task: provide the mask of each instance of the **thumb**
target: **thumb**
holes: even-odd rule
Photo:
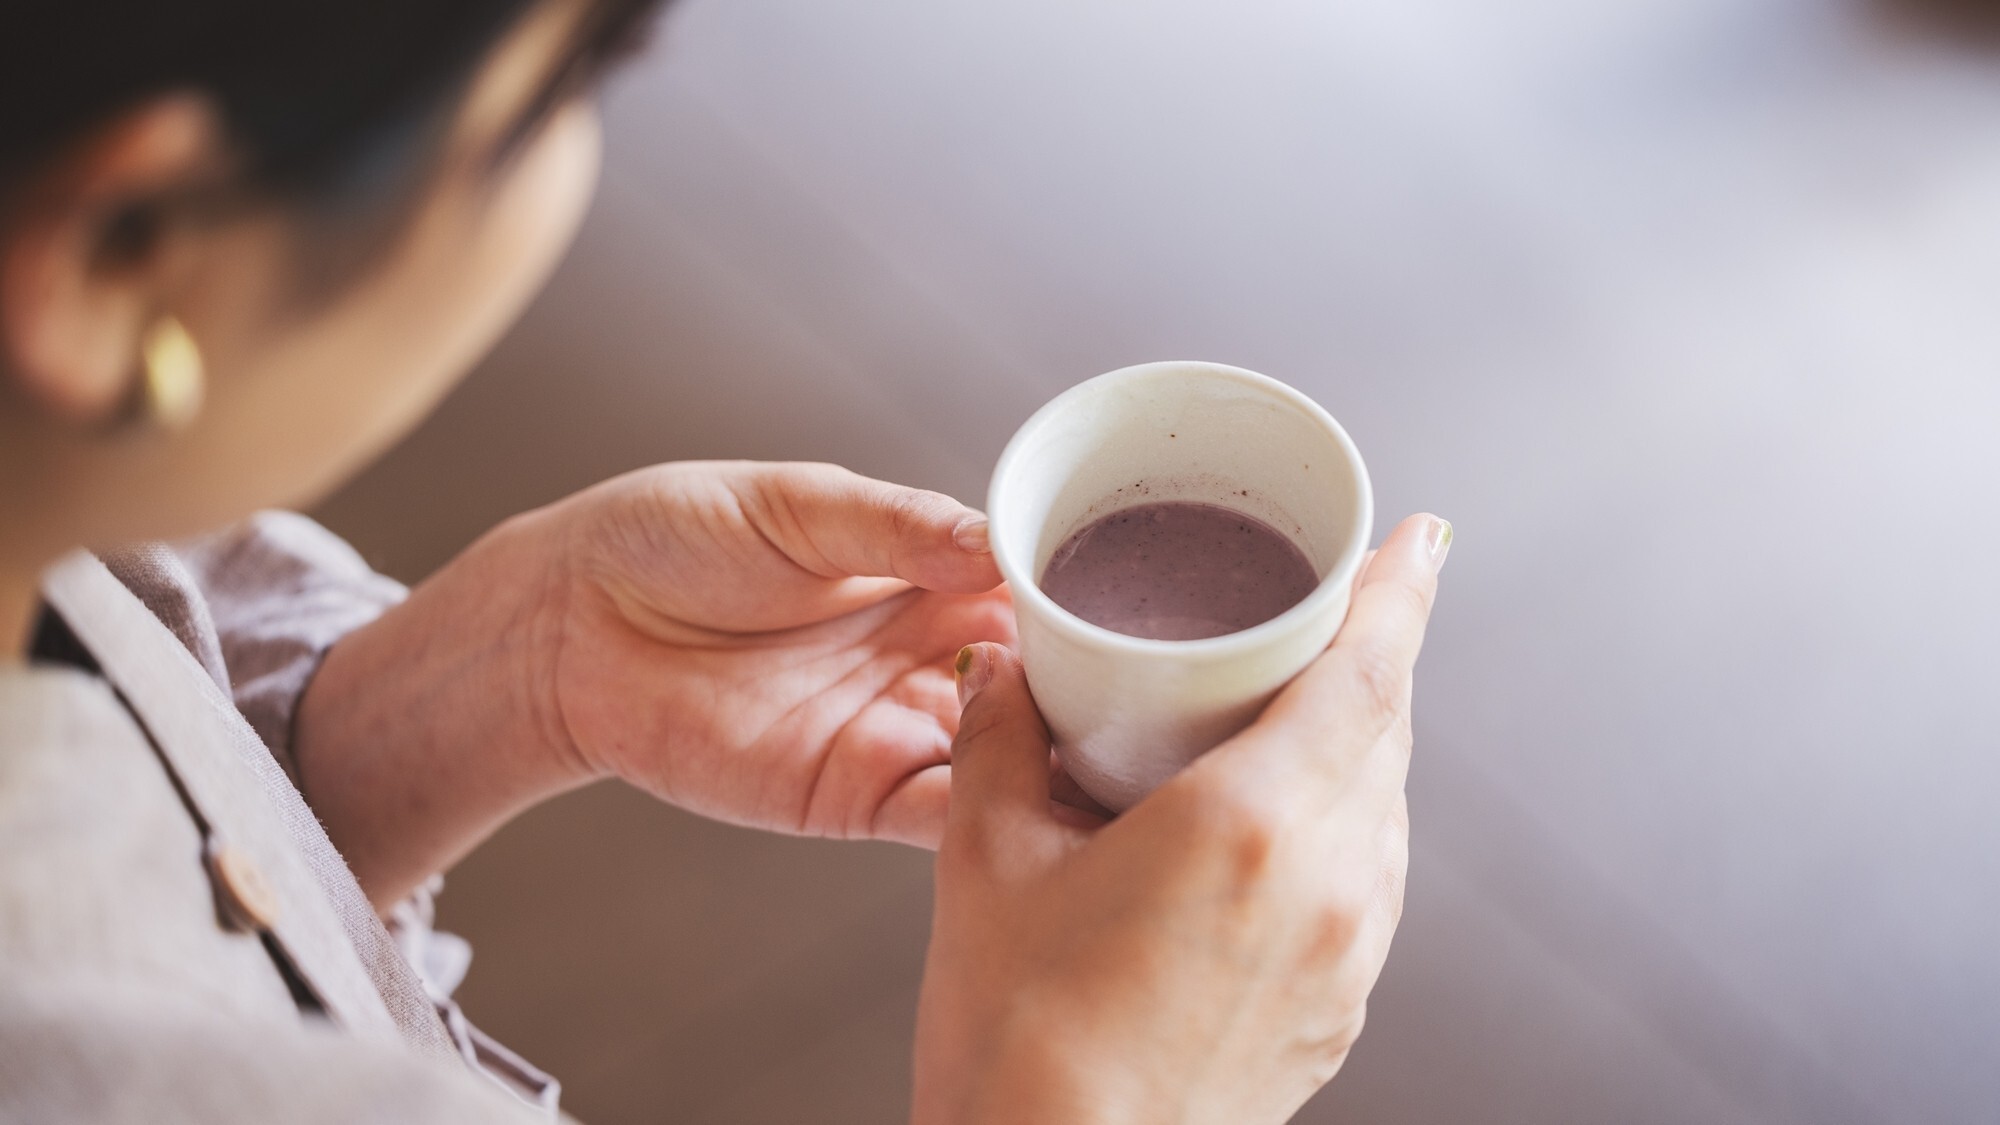
[[[985,837],[1003,824],[1050,820],[1050,737],[1030,693],[1018,657],[1001,644],[979,643],[962,649],[956,663],[959,694],[964,710],[952,751],[951,790],[945,837]]]
[[[766,467],[755,479],[756,504],[750,509],[764,535],[802,567],[828,578],[867,577],[898,578],[923,588],[953,593],[976,593],[995,587],[1001,579],[990,551],[985,516],[942,494],[883,482],[828,464],[790,464]]]

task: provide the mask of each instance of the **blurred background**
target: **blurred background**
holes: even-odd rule
[[[2000,769],[1991,640],[2000,629],[2000,64],[1966,10],[1810,0],[842,0],[682,0],[657,45],[610,93],[608,174],[577,249],[518,330],[425,428],[320,513],[388,572],[416,581],[500,517],[657,459],[820,458],[978,502],[1009,433],[1041,402],[1081,378],[1147,359],[1200,358],[1245,365],[1301,386],[1342,418],[1372,463],[1383,521],[1423,507],[1450,516],[1459,533],[1419,682],[1409,911],[1358,1051],[1300,1121],[1385,1123],[2000,1122]],[[565,1078],[569,1110],[591,1122],[886,1122],[905,1114],[909,1040],[929,914],[929,857],[903,848],[778,839],[705,823],[606,785],[554,802],[510,827],[453,875],[442,913],[479,951],[463,999],[490,1031]]]

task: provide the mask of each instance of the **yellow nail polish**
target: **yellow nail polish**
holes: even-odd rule
[[[955,662],[955,685],[961,708],[986,687],[992,676],[991,661],[978,646],[966,646],[959,654]]]
[[[1435,571],[1441,569],[1449,552],[1453,539],[1453,528],[1449,521],[1433,518],[1427,538],[1427,551]]]

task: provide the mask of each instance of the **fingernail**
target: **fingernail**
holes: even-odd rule
[[[1432,518],[1425,541],[1427,550],[1434,572],[1442,569],[1453,540],[1453,528],[1449,522],[1440,518]]]
[[[962,520],[953,530],[953,539],[957,546],[966,551],[978,553],[989,553],[991,549],[988,517],[979,514]]]
[[[990,659],[982,647],[970,644],[960,650],[955,663],[955,674],[958,698],[962,708],[985,687],[991,678]]]

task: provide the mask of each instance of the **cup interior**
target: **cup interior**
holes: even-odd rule
[[[1324,583],[1364,550],[1372,518],[1365,468],[1351,440],[1327,412],[1301,393],[1266,376],[1217,364],[1174,362],[1127,368],[1078,385],[1046,405],[1015,435],[996,469],[989,506],[997,557],[1018,598],[1024,585],[1038,586],[1051,556],[1076,530],[1114,511],[1157,501],[1192,501],[1220,505],[1258,518],[1294,540]]]

